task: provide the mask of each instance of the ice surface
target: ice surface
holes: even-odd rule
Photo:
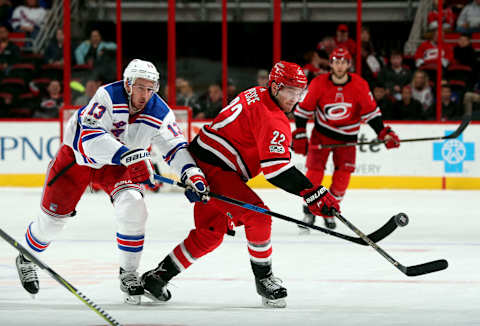
[[[255,291],[243,229],[238,227],[236,237],[226,236],[223,244],[217,250],[201,259],[172,281],[173,299],[165,304],[134,306],[123,304],[119,288],[115,225],[109,200],[105,194],[85,194],[77,208],[78,213],[61,235],[40,258],[123,325],[193,325],[304,325],[367,326],[378,325],[441,326],[480,325],[480,191],[424,191],[350,190],[342,204],[342,214],[366,234],[383,225],[394,213],[405,212],[410,216],[410,224],[404,228],[399,228],[379,245],[401,263],[408,266],[444,258],[451,264],[447,270],[418,277],[407,277],[371,248],[357,245],[313,230],[309,236],[299,236],[295,224],[273,218],[273,272],[284,281],[289,293],[287,309],[265,309]],[[20,286],[14,263],[17,251],[0,238],[0,325],[50,325],[107,325],[107,323],[43,271],[39,271],[41,290],[34,301]],[[184,239],[193,224],[192,207],[180,193],[148,193],[146,199],[150,214],[140,272],[153,268],[176,244]],[[18,240],[23,238],[26,225],[38,211],[41,189],[0,189],[0,202],[2,209],[0,228]],[[258,192],[272,210],[295,218],[301,218],[301,200],[279,190],[259,190]],[[340,224],[337,231],[355,235]]]

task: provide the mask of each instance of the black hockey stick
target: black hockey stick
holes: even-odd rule
[[[64,279],[44,263],[34,256],[20,244],[1,229],[0,230],[0,236],[11,245],[16,249],[23,255],[42,269],[46,271],[51,277],[63,286],[73,294],[112,326],[120,326],[122,325],[100,307],[82,293],[76,289],[73,285]]]
[[[237,206],[271,216],[316,230],[349,241],[356,243],[360,245],[369,246],[368,242],[361,238],[353,237],[311,224],[277,213],[273,212],[261,207],[250,204],[231,198],[221,195],[209,192],[209,196]],[[408,219],[404,213],[400,213],[388,219],[390,220],[376,231],[368,235],[369,240],[375,242],[380,241],[392,233],[399,225],[403,226],[407,224],[402,224],[402,220],[406,218],[408,224]],[[178,182],[160,175],[155,175],[155,179],[160,181],[166,183],[178,186],[182,188],[188,187],[184,183]]]
[[[393,258],[380,247],[373,241],[363,233],[344,217],[340,213],[336,212],[336,217],[355,233],[372,247],[380,254],[398,269],[403,273],[408,276],[415,276],[422,275],[439,271],[446,269],[448,267],[448,263],[445,259],[437,260],[429,262],[422,264],[411,266],[405,266],[401,264]]]
[[[448,139],[452,139],[456,138],[461,135],[471,121],[471,116],[467,116],[461,123],[454,132],[448,135],[444,136],[435,137],[419,138],[404,139],[400,139],[399,142],[409,142],[426,141],[443,140]],[[368,142],[354,142],[339,144],[321,144],[317,146],[320,148],[330,148],[343,147],[351,146],[374,145],[381,144],[385,143],[385,140],[379,140],[378,139]]]

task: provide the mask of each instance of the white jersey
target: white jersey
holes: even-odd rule
[[[179,175],[187,168],[196,165],[187,148],[187,143],[181,131],[175,121],[174,113],[158,95],[154,94],[142,111],[130,117],[128,97],[123,85],[123,81],[118,81],[99,88],[88,104],[80,109],[70,118],[66,127],[63,142],[73,149],[77,164],[87,166],[98,169],[105,165],[120,165],[120,158],[122,154],[131,149],[139,148],[146,149],[154,144],[159,148],[167,164]]]

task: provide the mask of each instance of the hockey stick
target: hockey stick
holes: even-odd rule
[[[445,259],[437,260],[429,262],[422,264],[411,266],[405,266],[401,264],[393,258],[380,247],[373,241],[363,233],[344,217],[340,213],[336,212],[335,216],[362,239],[366,242],[372,247],[380,254],[404,274],[408,276],[415,276],[422,275],[439,271],[446,269],[448,267],[448,263]]]
[[[361,238],[353,237],[311,224],[277,213],[273,212],[261,207],[250,204],[231,198],[221,195],[209,192],[209,196],[237,206],[271,216],[316,230],[360,245],[369,246],[368,242]],[[404,213],[400,213],[388,219],[390,220],[376,231],[368,235],[369,240],[375,242],[380,241],[389,235],[399,226],[403,226],[408,223],[408,219]],[[183,188],[187,187],[184,183],[178,182],[160,175],[153,176],[156,180]],[[406,219],[407,222],[401,222]]]
[[[400,139],[399,142],[409,142],[426,141],[443,140],[448,139],[452,139],[456,138],[461,135],[466,128],[469,124],[471,120],[471,116],[467,116],[461,123],[454,132],[448,135],[439,137],[416,138],[406,139]],[[329,148],[344,147],[351,146],[374,145],[381,144],[385,143],[385,140],[379,140],[378,139],[368,142],[354,142],[339,144],[322,144],[318,145],[318,149],[325,148]]]
[[[11,237],[0,228],[0,236],[11,245],[16,249],[23,255],[42,269],[46,271],[51,277],[63,286],[73,294],[112,326],[120,326],[122,325],[100,307],[82,293],[76,289],[73,285],[64,279],[47,265],[34,256],[19,243]]]

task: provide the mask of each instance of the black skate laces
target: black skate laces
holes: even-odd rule
[[[137,272],[128,272],[124,271],[124,272],[120,274],[120,278],[123,284],[127,287],[131,287],[142,286],[142,285]]]
[[[19,268],[21,273],[22,281],[25,282],[33,282],[38,281],[38,276],[36,272],[36,265],[30,262],[24,261],[23,261],[19,263]]]
[[[282,280],[279,278],[274,276],[270,276],[270,277],[263,279],[259,280],[265,287],[267,289],[272,292],[281,288],[281,286]]]

